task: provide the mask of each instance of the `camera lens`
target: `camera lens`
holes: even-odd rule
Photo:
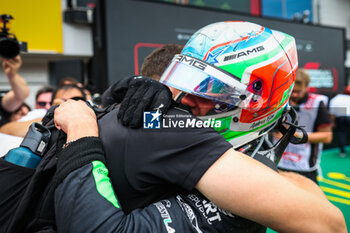
[[[12,38],[0,38],[0,56],[6,59],[11,59],[15,57],[19,54],[20,50],[20,47],[18,41]]]

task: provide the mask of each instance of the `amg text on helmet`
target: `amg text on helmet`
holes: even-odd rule
[[[194,58],[188,57],[189,56],[178,55],[175,59],[179,61],[190,65],[204,71],[207,66],[207,64],[205,64],[205,63],[198,60]]]
[[[247,56],[251,54],[259,52],[264,50],[264,48],[261,44],[261,46],[259,46],[250,50],[243,51],[229,56],[226,56],[224,59],[224,61],[232,60],[243,56]]]

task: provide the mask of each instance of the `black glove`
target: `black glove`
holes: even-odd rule
[[[143,111],[154,111],[159,108],[162,113],[166,113],[171,104],[172,94],[169,89],[169,88],[150,78],[143,76],[131,76],[118,81],[105,91],[102,96],[102,106],[106,106],[113,103],[121,103],[120,109],[118,115],[118,117],[121,121],[123,125],[133,128],[137,128],[141,126],[143,122]]]

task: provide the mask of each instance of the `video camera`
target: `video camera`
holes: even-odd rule
[[[4,14],[0,16],[0,20],[3,24],[3,25],[0,29],[0,57],[2,57],[6,59],[11,59],[15,57],[21,52],[27,52],[27,43],[18,41],[15,35],[9,32],[9,30],[6,26],[6,24],[14,18],[10,15]]]

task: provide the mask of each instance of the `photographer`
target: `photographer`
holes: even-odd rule
[[[26,81],[17,73],[22,64],[21,56],[17,55],[17,56],[11,59],[7,59],[0,57],[0,61],[2,62],[3,69],[8,79],[11,89],[11,90],[7,92],[4,96],[0,97],[0,126],[8,122],[9,117],[11,112],[15,111],[17,109],[22,105],[24,101],[29,95],[29,88]]]

